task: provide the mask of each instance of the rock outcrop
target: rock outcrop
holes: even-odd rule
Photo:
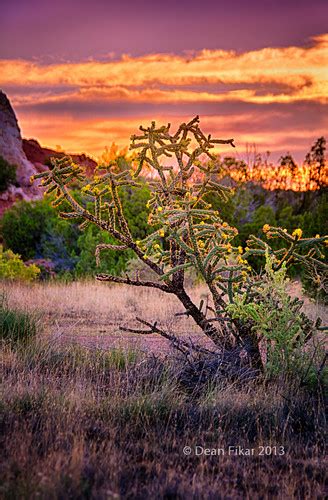
[[[23,149],[21,133],[18,124],[14,111],[7,96],[0,90],[0,155],[11,164],[16,165],[16,181],[15,185],[11,185],[6,192],[0,195],[0,202],[2,202],[5,208],[17,199],[21,199],[30,200],[42,197],[42,192],[36,185],[32,185],[30,181],[31,176],[38,172],[34,164],[28,160]]]
[[[34,139],[22,139],[20,130],[15,113],[7,96],[0,89],[0,155],[11,164],[16,165],[16,181],[15,185],[10,185],[4,193],[0,193],[0,215],[17,200],[22,199],[29,201],[42,198],[43,194],[43,190],[38,187],[38,181],[31,184],[30,177],[49,168],[48,164],[51,157],[62,157],[67,153],[55,151],[49,148],[44,148]],[[87,176],[92,176],[97,165],[93,159],[84,154],[72,154],[71,157],[74,162],[84,167]]]

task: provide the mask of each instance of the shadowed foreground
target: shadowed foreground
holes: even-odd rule
[[[163,301],[160,294],[141,293],[137,299],[124,287],[107,288],[103,286],[77,283],[67,286],[62,285],[8,286],[6,291],[10,305],[39,312],[39,335],[27,345],[1,341],[1,355],[0,446],[1,450],[0,481],[0,498],[84,499],[133,498],[324,498],[327,465],[324,446],[325,415],[322,390],[299,386],[299,381],[282,379],[269,382],[261,380],[241,384],[227,378],[214,384],[208,383],[192,389],[181,382],[181,369],[187,364],[170,351],[164,340],[154,342],[154,336],[133,337],[131,343],[119,341],[119,324],[132,325],[136,314],[149,318],[157,317],[162,325],[176,329],[183,335],[199,335],[186,317],[174,318],[180,307],[173,301]],[[203,454],[201,447],[216,451]],[[200,288],[193,291],[196,296],[202,294]]]
[[[226,381],[221,387],[205,387],[197,396],[186,392],[175,377],[177,361],[159,361],[133,351],[91,351],[79,347],[63,349],[40,343],[24,349],[3,348],[1,369],[3,382],[0,412],[1,417],[2,481],[0,491],[2,498],[193,498],[268,498],[323,498],[325,475],[324,448],[324,410],[320,393],[312,395],[283,381],[272,386],[261,383],[242,387]],[[225,450],[224,456],[195,456],[196,446]],[[229,445],[255,449],[253,457],[228,452]],[[259,456],[262,446],[271,446],[271,454]],[[182,450],[188,445],[192,453],[186,456]],[[279,457],[280,446],[284,446],[284,454]]]

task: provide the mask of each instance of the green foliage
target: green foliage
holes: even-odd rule
[[[16,181],[16,166],[9,164],[1,155],[0,157],[0,193],[4,192],[8,187],[10,184],[14,184]]]
[[[53,207],[49,204],[48,200],[30,202],[22,201],[17,203],[4,213],[1,222],[1,233],[6,247],[21,255],[24,260],[36,257],[37,249],[41,242],[41,239],[50,220],[56,218],[56,212]]]
[[[253,234],[259,237],[263,236],[262,229],[265,223],[273,226],[277,225],[274,211],[272,207],[267,205],[262,205],[253,212],[252,216],[252,220],[243,224],[238,224],[238,228],[240,241],[241,244],[245,244],[250,234]]]
[[[318,192],[317,199],[313,202],[311,207],[303,212],[304,213],[299,216],[303,219],[302,223],[302,227],[304,227],[304,231],[307,236],[313,236],[317,234],[328,234],[328,220],[327,216],[328,210],[328,190],[322,190]]]
[[[49,260],[52,261],[55,266],[55,271],[61,275],[66,272],[73,272],[78,261],[79,257],[79,252],[78,239],[81,234],[81,232],[76,224],[70,224],[66,221],[60,220],[57,216],[48,220],[41,237],[40,243],[36,246],[36,255]]]
[[[6,211],[1,220],[1,232],[5,246],[20,254],[24,260],[38,258],[49,259],[54,263],[56,272],[74,269],[76,261],[76,255],[78,251],[77,240],[80,233],[77,226],[71,224],[58,218],[57,212],[48,199],[30,202],[22,201],[17,203],[12,207]]]
[[[151,193],[145,182],[141,182],[139,189],[132,187],[121,188],[119,191],[119,195],[121,200],[123,211],[127,221],[133,237],[141,240],[151,233],[151,229],[147,221],[149,213],[149,209],[147,208],[147,204],[150,198]]]
[[[33,280],[37,278],[40,273],[40,269],[36,265],[32,264],[28,266],[24,264],[19,255],[10,250],[4,251],[2,245],[0,245],[0,279],[5,280],[19,280],[28,282]]]
[[[0,338],[12,342],[26,343],[34,338],[37,332],[37,322],[36,318],[27,312],[10,308],[5,295],[0,295]]]
[[[1,221],[1,234],[6,247],[21,254],[23,259],[40,258],[51,260],[55,266],[55,271],[61,275],[69,273],[73,276],[82,276],[94,274],[96,267],[94,253],[97,245],[103,243],[115,243],[114,239],[109,237],[108,233],[95,226],[89,226],[85,232],[80,231],[77,223],[72,224],[68,221],[58,218],[58,210],[50,204],[53,198],[45,198],[45,199],[32,202],[21,201],[6,211]],[[149,227],[147,223],[148,211],[146,205],[150,195],[149,190],[145,184],[140,190],[132,189],[120,189],[120,195],[122,199],[123,209],[131,228],[132,234],[137,238],[144,238],[149,232]],[[127,262],[131,257],[131,251],[120,255],[113,251],[109,252],[100,268],[102,270],[109,269],[115,276],[125,270]],[[76,196],[79,201],[87,206],[89,202],[85,194],[76,192]]]
[[[301,311],[303,303],[298,298],[292,299],[288,292],[288,282],[286,264],[285,262],[278,271],[273,270],[274,258],[267,253],[266,258],[265,273],[257,286],[256,291],[252,297],[247,297],[246,293],[234,296],[234,302],[226,307],[232,317],[253,324],[252,328],[255,334],[262,342],[262,349],[266,348],[266,373],[275,375],[299,370],[305,368],[308,357],[304,348],[307,340],[315,335],[316,329]]]
[[[93,275],[97,272],[105,272],[109,270],[111,274],[118,275],[125,271],[129,262],[133,256],[132,250],[126,250],[120,253],[114,250],[109,250],[104,254],[98,266],[95,259],[95,253],[98,245],[115,245],[115,239],[107,232],[94,225],[89,225],[81,234],[77,240],[78,250],[78,259],[75,270],[77,276]],[[148,213],[147,204],[150,194],[150,192],[146,185],[143,185],[140,190],[127,188],[120,189],[120,196],[123,212],[128,222],[131,232],[136,239],[142,239],[148,235],[150,228],[147,222]]]
[[[217,196],[215,192],[210,192],[203,198],[207,203],[211,205],[214,211],[218,211],[223,219],[231,225],[237,225],[239,217],[239,214],[237,214],[237,200],[236,196],[232,193],[227,199],[223,199],[219,196]]]
[[[78,261],[75,268],[75,273],[78,277],[87,276],[93,276],[96,271],[105,272],[109,270],[115,275],[118,275],[125,270],[128,262],[132,255],[131,251],[127,251],[120,253],[110,249],[103,257],[98,268],[95,259],[95,254],[97,246],[101,244],[114,244],[115,240],[105,231],[100,230],[94,226],[89,226],[79,237],[77,242],[78,244],[79,252]]]

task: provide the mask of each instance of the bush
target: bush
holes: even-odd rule
[[[20,254],[24,260],[35,259],[43,259],[50,260],[54,265],[55,272],[61,275],[69,273],[73,276],[87,276],[95,273],[96,265],[94,253],[97,245],[101,243],[114,243],[114,239],[109,237],[107,233],[94,226],[88,227],[85,232],[81,232],[77,223],[72,224],[67,221],[58,218],[58,211],[51,204],[51,199],[45,199],[31,202],[22,201],[17,203],[11,208],[6,211],[2,219],[0,229],[5,246]],[[148,235],[150,228],[147,223],[148,211],[146,206],[150,195],[149,189],[145,185],[141,190],[129,189],[121,189],[122,202],[124,212],[131,226],[131,231],[136,238],[142,239]],[[112,274],[117,275],[124,271],[131,256],[131,252],[126,252],[120,256],[115,252],[109,252],[99,270],[102,271],[109,270]],[[79,200],[84,206],[88,206],[88,196],[76,194]]]
[[[267,252],[266,257],[265,273],[262,277],[262,281],[258,291],[258,296],[254,295],[253,301],[246,301],[246,294],[239,296],[237,292],[233,301],[227,308],[232,317],[253,325],[252,329],[257,337],[262,339],[262,344],[265,348],[266,361],[265,366],[266,373],[270,375],[278,375],[282,373],[294,373],[300,375],[303,371],[307,375],[315,370],[314,358],[310,357],[305,349],[306,343],[314,334],[306,317],[301,310],[303,302],[296,298],[292,299],[288,292],[287,268],[285,263],[279,270],[274,270],[274,260]],[[318,358],[323,354],[318,351]]]
[[[2,246],[0,244],[0,279],[13,280],[20,280],[29,282],[37,278],[40,272],[40,270],[36,265],[32,264],[28,266],[24,264],[19,255],[10,250],[4,251]]]
[[[77,225],[72,225],[63,220],[55,219],[51,219],[47,222],[45,230],[41,236],[40,242],[36,250],[38,257],[44,259],[49,260],[53,263],[55,272],[61,274],[74,271],[77,262],[79,258],[79,253],[78,240],[81,233]]]
[[[56,217],[56,212],[47,200],[30,202],[22,201],[17,203],[4,213],[1,222],[1,232],[6,247],[11,249],[22,256],[23,260],[27,260],[36,257],[37,249],[40,244],[42,236],[50,219]]]
[[[79,237],[77,242],[79,250],[79,257],[75,269],[75,273],[78,277],[95,275],[96,271],[103,272],[110,271],[112,275],[117,275],[124,271],[125,271],[128,261],[130,260],[132,255],[131,251],[126,251],[119,254],[114,251],[107,251],[99,267],[96,266],[95,253],[97,245],[102,244],[112,244],[116,241],[106,232],[100,230],[94,226],[89,226]]]
[[[115,244],[115,239],[109,235],[107,231],[103,231],[94,225],[90,225],[85,231],[80,234],[77,243],[79,256],[76,265],[75,269],[77,276],[93,275],[97,272],[109,272],[114,275],[118,275],[126,270],[127,266],[133,255],[129,250],[119,253],[114,250],[109,250],[103,254],[99,267],[97,267],[95,257],[95,251],[98,244]],[[143,185],[140,190],[125,188],[120,190],[120,193],[123,211],[128,222],[132,235],[137,239],[144,239],[152,230],[147,222],[148,214],[147,203],[150,196],[150,192],[147,186]]]
[[[9,164],[1,155],[0,157],[0,193],[4,192],[8,187],[10,184],[14,184],[16,181],[16,166]]]
[[[21,342],[25,343],[34,338],[37,332],[37,323],[36,318],[31,315],[30,313],[10,308],[5,295],[1,295],[0,298],[0,338],[3,339],[15,342]]]
[[[78,246],[77,242],[80,232],[76,224],[72,225],[65,221],[58,219],[56,209],[52,207],[49,200],[40,200],[31,202],[22,201],[17,203],[4,213],[1,223],[1,231],[5,246],[20,254],[24,260],[35,259],[42,259],[51,260],[54,265],[54,270],[59,273],[73,270],[77,262]]]

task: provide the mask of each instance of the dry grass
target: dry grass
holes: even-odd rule
[[[74,347],[59,348],[49,344],[38,343],[23,350],[3,347],[1,368],[3,381],[0,409],[2,462],[0,468],[1,483],[0,498],[84,499],[131,498],[241,498],[323,498],[325,475],[323,422],[324,416],[320,395],[310,395],[290,385],[269,386],[255,385],[239,388],[231,384],[220,387],[209,387],[196,399],[184,393],[176,380],[174,363],[118,352],[114,354]],[[285,455],[259,456],[260,446],[284,446]],[[254,456],[228,455],[230,445],[255,449]],[[225,450],[224,456],[195,455],[196,446]],[[185,456],[182,449],[191,446],[191,456]]]
[[[134,318],[139,317],[151,321],[155,320],[166,329],[187,337],[191,337],[201,343],[205,341],[200,330],[194,322],[184,316],[174,316],[183,310],[178,300],[173,296],[154,289],[146,289],[136,288],[120,285],[109,285],[90,281],[66,284],[54,283],[38,283],[30,285],[4,284],[4,289],[12,306],[37,312],[41,315],[44,327],[44,333],[57,341],[71,344],[76,343],[86,346],[103,348],[114,347],[133,347],[144,351],[157,352],[166,351],[169,347],[166,341],[156,335],[142,336],[119,331],[119,326],[139,327]],[[304,309],[308,316],[314,319],[319,316],[323,318],[323,323],[328,324],[328,308],[304,296]],[[196,303],[207,297],[205,286],[200,286],[191,290],[191,294]],[[299,282],[292,282],[291,287],[291,294],[295,296],[301,296],[301,288]]]
[[[1,344],[0,377],[2,381],[0,399],[0,498],[83,499],[134,499],[153,498],[164,499],[325,498],[326,467],[324,441],[325,415],[321,389],[310,391],[299,386],[298,380],[260,381],[242,385],[225,381],[220,384],[204,386],[197,394],[184,391],[177,377],[182,362],[173,358],[164,340],[153,336],[135,336],[119,332],[119,324],[133,326],[136,315],[151,320],[157,319],[163,325],[183,335],[200,335],[196,327],[185,317],[174,317],[181,310],[174,298],[152,290],[142,290],[91,283],[73,283],[68,285],[54,284],[8,285],[4,286],[10,305],[41,314],[43,328],[36,341],[24,346]],[[284,446],[285,454],[258,455],[262,446]],[[212,449],[224,448],[224,455],[195,455],[196,446]],[[230,445],[254,449],[254,456],[229,454]],[[203,292],[201,287],[192,291],[198,301]],[[314,315],[316,306],[309,302],[305,305]],[[191,455],[183,455],[184,446],[191,446]],[[162,354],[154,358],[153,352]]]
[[[182,306],[175,297],[153,289],[139,289],[120,285],[116,286],[97,283],[93,282],[76,282],[69,284],[50,283],[42,284],[22,285],[12,284],[5,285],[5,290],[10,304],[15,307],[36,311],[42,316],[45,333],[59,342],[72,343],[78,343],[82,345],[105,348],[129,346],[147,351],[157,352],[168,349],[167,341],[155,335],[142,336],[119,331],[119,326],[140,327],[135,320],[136,316],[151,321],[157,320],[162,326],[181,335],[195,337],[202,341],[201,332],[191,319],[181,316],[176,317],[175,314],[183,311]],[[198,304],[201,298],[205,298],[205,288],[199,287],[192,290],[192,295]]]

